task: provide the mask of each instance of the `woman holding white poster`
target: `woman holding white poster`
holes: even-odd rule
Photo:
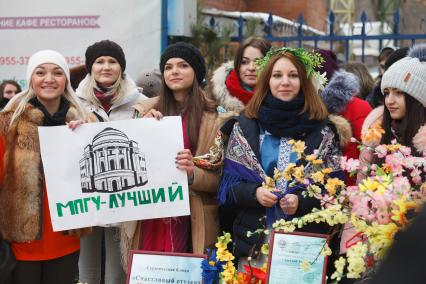
[[[146,118],[154,117],[159,119],[165,116],[181,116],[185,149],[176,154],[176,167],[187,172],[189,183],[191,216],[145,220],[140,222],[141,228],[137,233],[142,234],[137,237],[141,245],[140,249],[147,250],[169,252],[184,252],[203,253],[205,247],[215,243],[218,232],[218,208],[216,198],[219,179],[219,172],[216,166],[204,167],[198,163],[194,165],[193,156],[200,155],[208,153],[210,146],[213,145],[218,128],[216,106],[214,102],[207,98],[201,86],[206,74],[205,60],[199,50],[191,44],[180,42],[168,47],[161,56],[160,65],[162,76],[162,90],[159,97],[148,99],[137,106],[141,115]]]
[[[71,87],[70,82],[69,68],[64,57],[56,51],[44,50],[33,54],[29,60],[26,75],[29,88],[14,97],[0,114],[0,231],[1,237],[10,243],[13,252],[17,260],[17,264],[11,276],[11,284],[18,284],[35,283],[33,284],[75,283],[80,245],[79,236],[91,229],[77,230],[70,232],[54,232],[52,228],[40,151],[40,145],[37,126],[58,126],[68,124],[72,129],[76,126],[75,121],[85,120],[87,116]]]
[[[131,106],[147,98],[139,90],[132,79],[125,73],[126,63],[124,52],[116,42],[104,40],[95,43],[88,47],[85,54],[87,75],[79,85],[76,92],[80,100],[87,111],[95,115],[100,122],[127,119],[135,117],[135,109]],[[105,227],[95,227],[93,233],[81,239],[81,250],[79,264],[79,280],[84,283],[100,284],[101,278],[102,237],[105,237],[105,284],[119,284],[125,281],[125,275],[120,259],[125,267],[128,254],[122,254],[119,247],[127,248],[136,228],[136,222],[126,222]]]

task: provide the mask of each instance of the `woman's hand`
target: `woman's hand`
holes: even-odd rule
[[[189,149],[185,149],[177,153],[176,160],[176,164],[178,169],[182,169],[186,171],[189,180],[193,180],[194,176],[194,168],[193,157],[191,152]]]
[[[294,215],[296,212],[298,208],[298,196],[294,194],[286,194],[280,201],[280,206],[284,213],[288,215]]]
[[[73,120],[69,122],[66,122],[66,124],[71,130],[75,130],[78,126],[88,122],[85,120]]]
[[[152,109],[144,115],[143,118],[157,118],[155,119],[159,120],[164,117],[163,116],[162,113],[154,109]]]
[[[262,187],[258,187],[256,190],[256,200],[263,206],[268,208],[273,206],[277,203],[278,199],[277,196],[270,191]]]

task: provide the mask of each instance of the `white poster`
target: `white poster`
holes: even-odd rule
[[[178,152],[183,149],[182,125],[180,117],[166,117],[159,121],[154,119],[137,119],[85,124],[72,131],[66,126],[48,127],[38,127],[39,131],[41,152],[53,229],[57,231],[126,221],[188,215],[190,214],[187,178],[185,171],[176,168],[175,159]]]
[[[77,65],[84,64],[86,48],[95,42],[106,39],[116,41],[123,49],[127,60],[126,72],[134,79],[143,70],[158,67],[161,52],[162,20],[162,0],[152,0],[148,1],[136,0],[104,0],[100,1],[88,0],[75,0],[71,1],[59,0],[41,0],[37,1],[17,0],[12,1],[2,0],[0,4],[0,82],[6,79],[16,80],[24,88],[26,87],[25,72],[29,57],[34,53],[42,49],[54,49],[63,54],[71,67]]]

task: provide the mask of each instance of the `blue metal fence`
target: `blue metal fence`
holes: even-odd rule
[[[345,50],[345,58],[347,63],[350,59],[349,48],[351,41],[361,41],[361,61],[365,63],[365,42],[372,40],[379,41],[379,50],[381,50],[383,45],[383,40],[393,40],[396,47],[398,45],[398,41],[405,40],[409,40],[413,45],[417,39],[418,40],[426,39],[426,34],[403,34],[399,33],[399,22],[400,16],[398,11],[393,14],[393,33],[376,35],[366,35],[367,14],[363,12],[360,18],[362,25],[361,32],[360,34],[346,35],[338,35],[334,33],[335,16],[332,10],[329,14],[329,35],[304,35],[302,27],[304,20],[302,15],[299,16],[298,23],[297,34],[293,36],[287,36],[277,37],[272,34],[273,18],[272,12],[270,13],[266,24],[267,28],[267,32],[265,38],[272,42],[282,42],[286,44],[290,42],[296,42],[300,48],[303,42],[310,41],[314,41],[314,47],[318,48],[318,42],[323,41],[329,42],[329,49],[333,50],[334,43],[340,41],[344,42]],[[243,30],[244,20],[241,15],[238,21],[238,36],[230,38],[233,41],[243,41]]]

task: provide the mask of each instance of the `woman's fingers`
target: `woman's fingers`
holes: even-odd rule
[[[298,208],[298,196],[293,194],[286,194],[280,201],[280,206],[285,214],[294,215],[296,212]]]
[[[176,167],[180,169],[185,170],[187,173],[188,177],[192,177],[194,172],[194,164],[192,160],[193,158],[191,151],[189,149],[185,149],[178,152],[176,158]]]
[[[156,118],[158,120],[162,119],[163,117],[162,113],[154,109],[152,109],[144,115],[143,118]]]
[[[70,128],[71,130],[75,130],[78,126],[83,124],[87,122],[88,121],[82,120],[74,120],[66,123],[69,129]]]
[[[277,201],[277,196],[272,193],[268,190],[262,187],[258,187],[256,190],[256,198],[257,200],[262,206],[267,207],[272,207]]]

